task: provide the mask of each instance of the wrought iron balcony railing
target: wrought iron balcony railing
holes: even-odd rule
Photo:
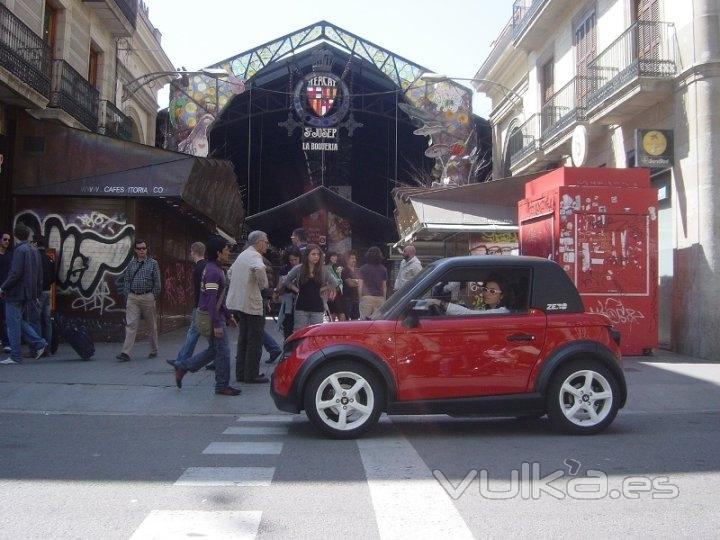
[[[108,136],[130,141],[133,137],[132,130],[132,120],[121,112],[112,102],[104,100],[100,104],[100,117],[99,132]]]
[[[511,133],[508,142],[508,152],[511,166],[540,148],[541,138],[541,115],[537,114],[533,114],[520,126]]]
[[[62,60],[53,60],[52,92],[49,106],[62,109],[79,121],[90,130],[94,131],[98,129],[98,115],[99,93],[88,81],[67,63]]]
[[[542,124],[542,138],[545,142],[561,132],[574,122],[584,119],[585,109],[585,102],[590,82],[587,76],[576,76],[546,101],[541,110]]]
[[[543,5],[547,3],[550,0],[515,0],[513,4],[513,14],[512,18],[513,22],[513,37],[516,38],[524,31]]]
[[[0,65],[22,81],[47,98],[50,98],[50,89],[51,67],[50,60],[51,54],[48,45],[6,7],[0,2]]]
[[[588,111],[602,102],[632,81],[640,77],[673,78],[676,73],[676,54],[674,25],[670,23],[651,21],[637,21],[620,35],[612,44],[588,63],[588,73],[590,77],[590,89],[588,93],[587,105]]]

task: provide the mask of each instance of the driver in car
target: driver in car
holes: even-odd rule
[[[449,282],[445,284],[438,284],[434,289],[432,296],[427,302],[429,306],[437,306],[438,310],[446,315],[455,316],[478,314],[503,313],[509,313],[510,311],[507,307],[503,306],[503,292],[502,279],[498,277],[494,277],[484,283],[480,289],[483,303],[483,307],[479,309],[472,309],[457,303],[452,302],[452,298],[456,296],[461,284],[458,282]]]

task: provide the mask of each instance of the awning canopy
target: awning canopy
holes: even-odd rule
[[[121,140],[42,121],[30,120],[22,123],[25,144],[16,157],[14,170],[13,195],[23,195],[87,197],[177,198],[214,222],[219,227],[232,235],[239,235],[244,213],[241,193],[230,161],[196,157]],[[62,161],[56,156],[67,156]]]
[[[280,205],[245,218],[246,228],[262,230],[269,233],[277,229],[293,226],[301,221],[303,217],[323,209],[339,215],[348,220],[351,224],[360,226],[364,234],[381,242],[387,242],[397,237],[393,221],[384,216],[351,201],[323,186],[319,186],[310,191],[303,194]]]
[[[442,240],[460,232],[518,231],[517,204],[524,196],[524,187],[526,183],[543,173],[531,175],[521,176],[494,181],[447,188],[398,188],[393,191],[396,206],[395,219],[401,242],[407,242],[413,240]]]

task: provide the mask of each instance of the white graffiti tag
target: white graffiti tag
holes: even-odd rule
[[[94,211],[87,214],[78,215],[76,219],[84,228],[91,229],[95,229],[99,231],[113,235],[123,226],[127,224],[125,217],[111,217],[99,212]]]
[[[635,324],[646,317],[637,309],[627,308],[623,305],[622,301],[614,298],[607,298],[604,303],[598,300],[596,307],[590,307],[588,311],[592,313],[602,314],[607,316],[611,320],[613,324]]]
[[[112,309],[116,304],[115,300],[111,297],[111,292],[107,283],[104,280],[96,289],[94,293],[89,298],[79,297],[73,300],[70,308],[86,311],[99,311],[100,316],[106,312],[117,311],[124,311],[120,309]]]

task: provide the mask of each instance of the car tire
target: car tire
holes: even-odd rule
[[[321,367],[312,374],[304,390],[304,408],[311,423],[326,436],[338,439],[352,439],[360,436],[376,424],[385,404],[385,387],[375,372],[359,362],[347,360],[335,362]]]
[[[619,386],[615,377],[608,368],[599,361],[589,360],[576,360],[561,366],[553,375],[547,392],[547,414],[554,428],[564,433],[584,435],[595,434],[605,429],[614,419],[619,408],[620,396]]]

